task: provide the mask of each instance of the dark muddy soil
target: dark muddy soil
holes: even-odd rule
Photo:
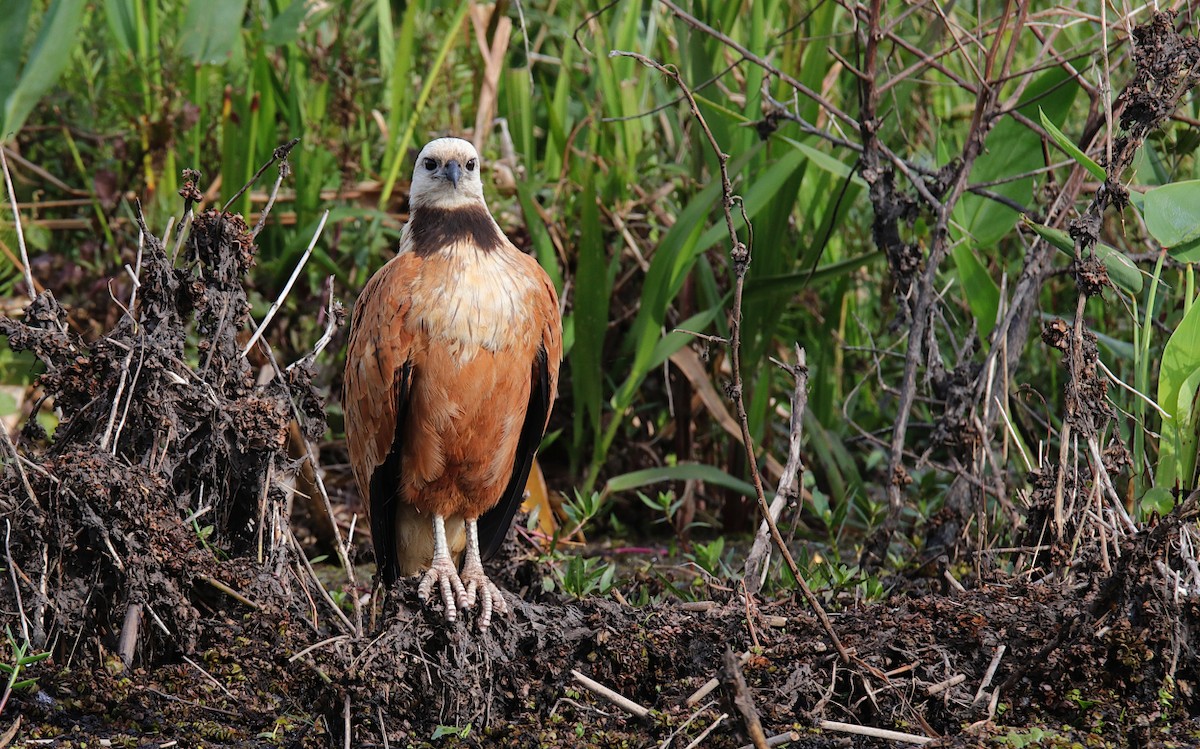
[[[539,577],[534,562],[523,562],[504,581],[528,599],[514,614],[481,635],[468,623],[446,624],[406,594],[386,604],[392,613],[381,627],[359,637],[337,633],[318,606],[317,625],[301,612],[252,608],[218,597],[203,603],[195,648],[166,655],[130,671],[103,657],[103,638],[86,636],[70,667],[57,659],[38,664],[39,689],[17,695],[23,738],[55,738],[59,747],[104,737],[117,746],[205,745],[342,747],[349,724],[351,746],[384,746],[381,725],[391,746],[657,746],[674,733],[673,746],[683,747],[725,714],[703,745],[736,748],[749,742],[721,657],[727,647],[750,654],[741,669],[767,735],[796,731],[796,746],[893,746],[897,743],[820,729],[822,719],[942,738],[937,746],[1194,746],[1200,743],[1200,724],[1194,723],[1196,660],[1191,652],[1174,654],[1163,644],[1174,636],[1161,618],[1137,624],[1105,601],[1106,589],[1077,593],[1014,581],[985,584],[956,595],[911,593],[834,614],[834,627],[854,658],[841,663],[814,617],[791,600],[765,604],[749,615],[738,601],[698,613],[671,604],[634,608],[604,599],[565,604],[517,587],[517,577]],[[574,668],[652,711],[645,719],[635,718],[576,683]],[[273,581],[256,587],[253,569],[233,578],[250,600],[277,587]],[[722,685],[693,708],[685,701],[712,676]],[[1138,615],[1155,608],[1162,598],[1147,588]],[[1003,646],[988,689],[979,686]],[[1183,620],[1195,622],[1194,600]]]

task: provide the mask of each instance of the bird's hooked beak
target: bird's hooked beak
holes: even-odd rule
[[[445,164],[443,172],[445,176],[451,183],[455,189],[457,189],[461,174],[461,167],[457,160],[450,160]]]

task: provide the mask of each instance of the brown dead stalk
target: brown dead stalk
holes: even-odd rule
[[[659,62],[639,53],[613,50],[609,56],[630,57],[668,77],[682,92],[718,161],[722,190],[722,209],[731,245],[730,254],[733,265],[735,283],[733,301],[729,320],[732,381],[726,392],[734,403],[736,415],[740,425],[747,464],[763,519],[768,525],[772,539],[810,606],[818,616],[831,642],[844,662],[849,662],[851,656],[840,641],[826,613],[802,576],[775,522],[767,502],[761,474],[757,467],[757,456],[744,401],[741,356],[741,334],[742,304],[746,275],[751,259],[751,247],[738,237],[733,215],[733,206],[742,204],[740,196],[735,195],[727,168],[728,155],[721,148],[702,114],[690,89],[676,68]],[[751,224],[743,209],[743,219],[752,242]]]

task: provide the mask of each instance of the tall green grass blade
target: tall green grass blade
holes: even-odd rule
[[[575,345],[571,352],[571,368],[575,407],[575,436],[577,445],[581,444],[585,434],[599,435],[601,431],[603,396],[603,354],[609,309],[606,252],[594,184],[588,180],[581,198],[582,210],[576,277],[579,281],[574,288],[574,301]],[[591,431],[583,429],[585,420]]]
[[[1200,305],[1194,305],[1172,334],[1164,348],[1160,365],[1157,404],[1171,416],[1162,420],[1158,463],[1155,475],[1155,485],[1167,489],[1178,487],[1186,492],[1191,490],[1196,463],[1197,429],[1196,398],[1200,383]]]
[[[136,50],[138,34],[137,27],[137,6],[141,0],[104,0],[105,15],[110,31],[118,49],[127,54],[131,54]]]
[[[1103,181],[1107,179],[1107,175],[1104,169],[1096,162],[1088,156],[1049,119],[1039,107],[1039,116],[1042,124],[1058,146],[1098,180]]]
[[[389,135],[384,153],[383,162],[390,165],[395,157],[395,150],[398,145],[395,135],[400,129],[403,115],[411,112],[413,89],[411,75],[413,61],[416,56],[416,20],[421,8],[418,2],[410,2],[406,6],[396,43],[394,62],[389,81],[389,110],[387,119]]]
[[[6,54],[0,54],[0,107],[4,104],[18,85],[21,66],[21,51],[30,19],[31,0],[0,0],[0,18],[6,19],[5,23],[0,24],[0,49],[7,50]],[[9,132],[0,129],[0,140],[4,139]],[[3,124],[2,111],[0,111],[0,124]]]
[[[395,147],[390,149],[392,156],[378,204],[381,209],[386,209],[399,174],[407,155],[407,150],[413,139],[419,118],[432,91],[450,51],[462,38],[462,25],[472,0],[461,0],[455,13],[444,32],[444,37],[434,59],[425,72],[425,78],[421,91],[414,104],[407,124]]]
[[[4,141],[20,129],[37,103],[55,84],[71,58],[70,51],[76,46],[76,36],[86,6],[84,0],[53,0],[44,15],[35,41],[28,55],[24,68],[17,74],[16,67],[30,7],[29,3],[22,0],[0,0],[0,18],[6,19],[1,25],[0,37],[6,44],[0,58],[10,58],[0,69],[0,141]],[[15,19],[25,19],[17,24]]]
[[[395,56],[396,44],[391,4],[388,0],[374,0],[379,56],[379,67],[384,76],[385,85],[389,82],[387,77],[393,70]]]
[[[699,480],[734,491],[749,497],[756,497],[756,491],[750,483],[740,480],[713,466],[693,463],[683,463],[675,465],[650,468],[632,472],[611,478],[605,484],[603,494],[607,496],[614,493],[628,491],[659,483],[674,481]]]

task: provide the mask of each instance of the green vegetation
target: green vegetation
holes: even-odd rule
[[[79,309],[78,332],[94,336],[110,311],[103,282],[127,283],[120,267],[136,254],[135,198],[155,229],[179,212],[180,169],[195,168],[210,205],[228,202],[278,145],[299,136],[271,231],[262,234],[255,279],[258,315],[285,283],[326,208],[331,222],[270,334],[283,360],[319,338],[327,295],[349,300],[396,246],[412,152],[431,135],[473,135],[491,166],[488,197],[504,228],[547,267],[564,298],[567,362],[556,415],[541,459],[554,487],[568,496],[564,531],[668,535],[708,576],[737,577],[742,547],[733,535],[753,528],[759,515],[726,387],[732,376],[726,347],[735,280],[715,155],[671,80],[614,50],[639,53],[677,69],[727,160],[736,200],[734,229],[752,253],[741,310],[746,416],[769,493],[786,452],[789,375],[771,360],[791,361],[793,344],[805,346],[810,370],[801,509],[784,523],[819,546],[826,563],[808,569],[821,584],[881,596],[880,582],[856,563],[881,527],[884,548],[863,562],[908,564],[929,544],[939,512],[963,522],[966,546],[1020,544],[1026,506],[1047,507],[1027,473],[1082,474],[1117,515],[1132,507],[1132,522],[1174,506],[1174,490],[1196,486],[1196,393],[1200,375],[1200,323],[1191,264],[1200,253],[1200,162],[1195,158],[1200,101],[1184,96],[1179,119],[1154,122],[1127,170],[1112,166],[1126,104],[1117,95],[1135,75],[1125,22],[1088,1],[1027,16],[959,3],[940,18],[900,3],[882,7],[884,45],[869,44],[866,23],[837,2],[620,2],[489,9],[460,0],[294,2],[231,0],[0,0],[0,15],[32,21],[3,27],[8,54],[0,65],[1,114],[38,280]],[[1085,427],[1075,422],[1070,345],[1049,356],[1037,329],[1060,315],[1078,340],[1095,333],[1102,374],[1092,374],[1112,413]],[[1090,489],[1051,483],[1054,518],[1037,528],[1072,550],[1101,538],[1077,515]],[[578,597],[613,585],[612,567],[565,556],[547,581]],[[0,290],[14,296],[21,276],[13,228],[3,211]],[[1099,208],[1099,243],[1067,228],[1101,190],[1130,192]],[[1094,254],[1112,285],[1082,296],[1071,268]],[[325,366],[334,440],[340,436],[337,363]],[[263,208],[269,185],[258,185],[230,205],[251,217]],[[0,359],[7,383],[28,380],[28,362]],[[871,120],[871,147],[856,122]],[[1100,459],[1122,445],[1128,458]],[[1115,99],[1114,119],[1097,107]],[[1143,8],[1128,23],[1150,21]]]
[[[0,713],[2,713],[13,691],[32,688],[36,683],[36,678],[19,679],[22,670],[50,656],[50,652],[32,652],[32,647],[27,637],[17,638],[13,633],[11,627],[6,626],[5,632],[8,649],[6,660],[0,662],[0,674],[7,677],[3,689],[0,693]]]

